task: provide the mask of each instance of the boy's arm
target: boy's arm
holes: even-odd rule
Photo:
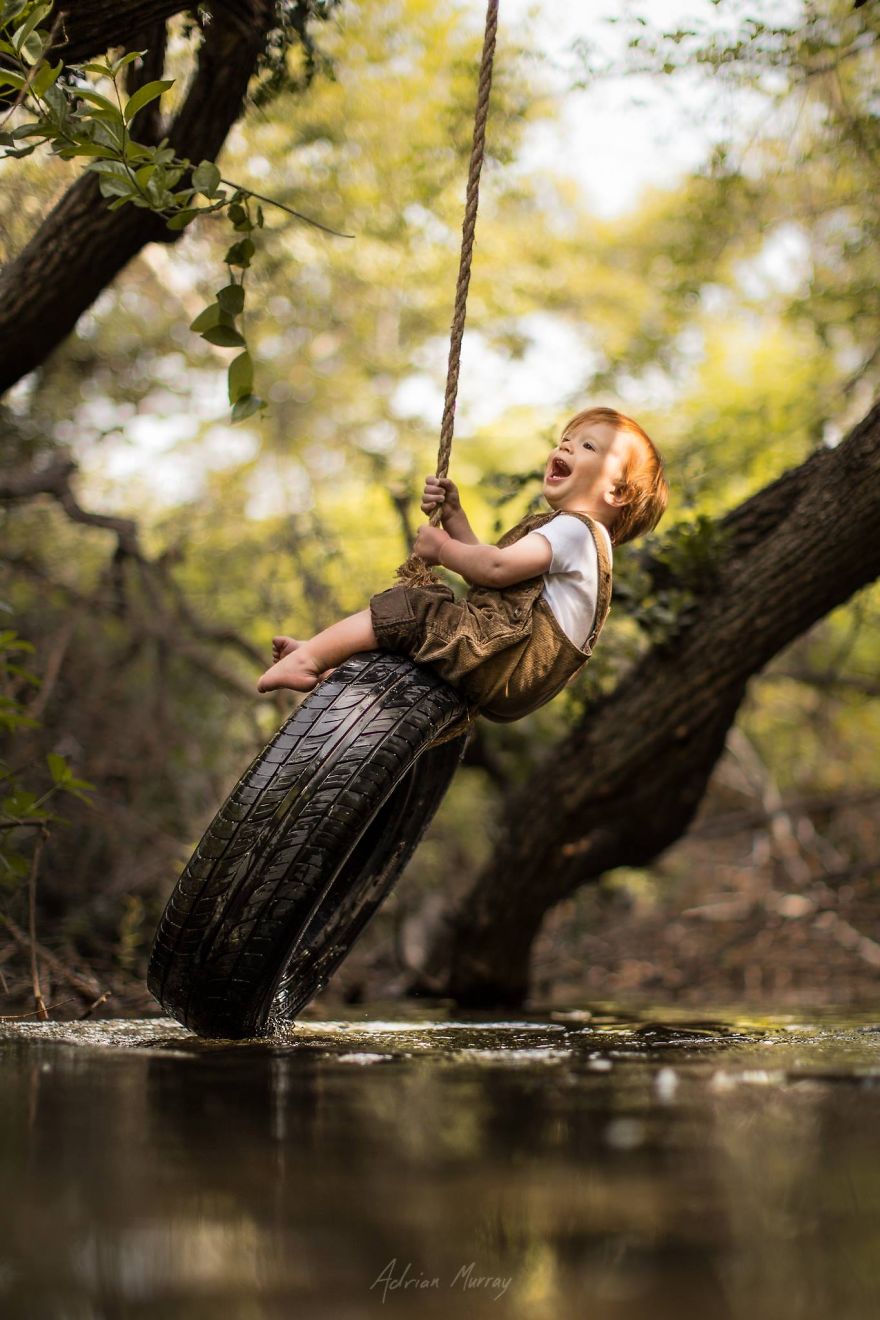
[[[466,544],[454,538],[443,530],[426,525],[420,528],[413,550],[429,563],[437,563],[458,573],[471,584],[498,588],[512,585],[543,573],[550,567],[553,552],[547,539],[533,532],[508,547],[502,548],[477,542]]]
[[[450,479],[427,476],[421,506],[423,512],[430,516],[434,508],[439,504],[441,508],[441,525],[458,542],[473,545],[480,544],[461,505],[459,493],[456,484]]]
[[[450,513],[445,517],[441,516],[442,527],[457,542],[468,545],[477,545],[481,544],[472,529],[466,514],[460,507],[457,511]]]

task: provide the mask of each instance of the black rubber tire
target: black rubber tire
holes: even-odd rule
[[[464,745],[463,736],[431,746],[466,710],[459,696],[432,672],[390,652],[357,654],[335,670],[299,707],[252,763],[213,820],[174,889],[158,927],[149,965],[148,986],[165,1010],[199,1035],[237,1039],[268,1035],[312,999],[340,963],[405,867],[451,780]]]
[[[465,738],[456,738],[424,752],[382,805],[324,896],[297,944],[296,951],[274,992],[272,1018],[277,1023],[288,1021],[323,988],[401,875],[444,796],[463,754]]]

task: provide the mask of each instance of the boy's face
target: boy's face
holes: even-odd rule
[[[543,487],[544,496],[554,510],[569,509],[595,514],[612,514],[620,502],[614,491],[621,480],[635,437],[605,422],[586,422],[563,436],[558,445],[551,453],[546,466]]]

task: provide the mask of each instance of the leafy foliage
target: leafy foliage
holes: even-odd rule
[[[654,533],[643,539],[639,554],[621,555],[614,586],[615,604],[629,613],[651,644],[658,646],[668,643],[697,618],[702,604],[717,584],[719,567],[723,559],[727,541],[724,531],[714,519],[702,513],[692,521],[680,520],[665,534]]]
[[[244,274],[256,251],[251,234],[264,225],[262,207],[251,208],[253,195],[224,179],[215,163],[204,159],[198,165],[177,156],[165,137],[157,144],[140,143],[130,133],[139,113],[175,85],[173,79],[148,80],[124,100],[118,78],[131,65],[141,63],[147,51],[128,51],[116,59],[66,66],[61,60],[53,67],[44,57],[51,45],[52,3],[36,3],[32,0],[4,0],[0,10],[0,52],[9,62],[0,66],[0,85],[17,93],[10,113],[25,108],[35,117],[7,131],[0,131],[0,159],[26,157],[46,143],[61,160],[88,160],[84,170],[96,174],[100,191],[111,211],[130,204],[164,217],[169,229],[179,232],[199,217],[223,211],[235,231],[249,235],[229,248],[225,262],[240,271],[236,299],[227,296],[218,320],[199,330],[208,343],[221,347],[245,347],[245,338],[236,318],[244,312]],[[243,419],[266,406],[252,391],[252,373],[243,392],[244,374],[240,363],[228,379],[233,422]]]
[[[36,777],[31,766],[26,773],[0,759],[0,887],[13,887],[27,877],[30,862],[22,844],[29,832],[38,831],[45,834],[49,826],[65,822],[64,818],[48,808],[47,804],[56,794],[65,793],[88,804],[93,784],[74,775],[66,757],[50,751],[44,759],[50,783],[41,792],[28,786]],[[0,729],[12,735],[37,727],[37,721],[29,714],[22,692],[39,688],[40,680],[21,663],[21,658],[33,652],[34,647],[12,630],[0,630]]]

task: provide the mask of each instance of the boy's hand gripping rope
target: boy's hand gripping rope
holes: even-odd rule
[[[459,270],[452,323],[446,388],[436,472],[438,478],[447,475],[452,443],[461,351],[464,328],[479,195],[479,182],[484,153],[485,136],[496,38],[499,0],[488,0],[485,31],[479,78],[478,94],[468,178]],[[413,555],[397,571],[396,577],[405,585],[428,585],[438,580],[421,557]],[[436,526],[440,521],[442,506],[438,504],[430,516],[430,524]]]

